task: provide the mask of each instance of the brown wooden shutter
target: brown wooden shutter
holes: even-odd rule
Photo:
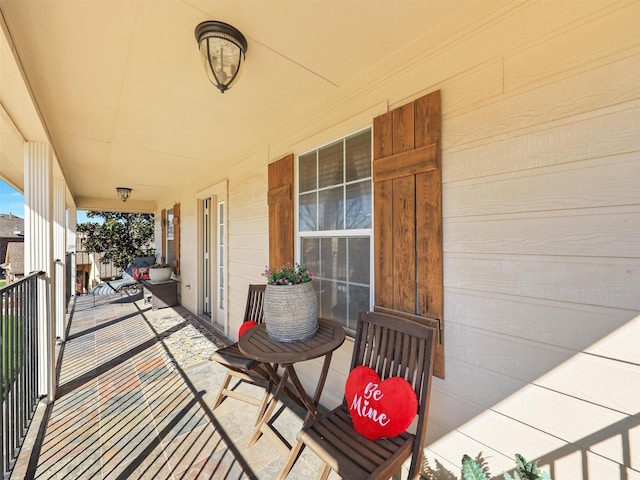
[[[294,156],[291,154],[268,165],[268,195],[269,217],[269,267],[278,268],[285,264],[294,262],[294,202],[293,198],[294,184]]]
[[[161,249],[160,251],[163,253],[159,260],[161,264],[166,262],[166,251],[165,251],[167,243],[167,214],[166,209],[162,209],[161,214],[161,234],[162,238]]]
[[[175,273],[179,275],[180,273],[180,204],[176,203],[173,207],[173,228],[174,232],[173,253],[173,268]]]
[[[437,329],[438,337],[435,353],[434,374],[444,379],[443,297],[442,240],[442,219],[441,138],[440,91],[437,91],[374,119],[374,157],[373,168],[374,190],[374,233],[375,309],[410,317],[433,326]]]

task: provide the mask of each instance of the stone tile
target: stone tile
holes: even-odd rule
[[[182,472],[190,469],[192,465],[210,457],[217,451],[224,448],[225,445],[218,432],[214,429],[212,425],[207,423],[203,426],[180,436],[163,438],[163,447],[173,471],[176,472]],[[161,438],[163,432],[160,431]]]
[[[103,479],[107,480],[111,479],[116,480],[128,479],[143,480],[153,480],[174,479],[172,472],[162,448],[157,445],[154,449],[151,445],[138,451],[132,451],[129,455],[113,458],[111,462],[102,465],[102,471]]]
[[[247,474],[247,470],[237,459],[231,452],[231,450],[225,448],[220,450],[210,457],[194,463],[185,471],[179,471],[175,472],[175,477],[186,480],[207,479],[219,480],[228,479],[246,479],[254,477]]]
[[[285,461],[265,436],[249,448],[247,443],[253,432],[258,408],[229,397],[214,413],[211,407],[225,375],[225,368],[207,359],[222,343],[187,311],[180,307],[152,311],[139,300],[112,298],[110,302],[102,298],[94,307],[89,296],[78,301],[71,326],[69,339],[64,347],[59,395],[52,410],[35,477],[39,479],[202,479],[206,478],[269,479],[276,478]],[[302,422],[300,410],[286,407],[274,422],[277,428],[289,441],[293,441]],[[289,480],[315,478],[320,459],[305,451],[289,476]],[[236,388],[256,398],[262,398],[265,389],[243,382]]]
[[[55,448],[49,448],[40,455],[36,476],[37,479],[56,479],[64,480],[74,478],[101,478],[100,469],[101,449],[97,434],[94,440],[85,442],[75,445],[69,443],[61,442],[56,443]]]

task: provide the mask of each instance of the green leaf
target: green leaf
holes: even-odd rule
[[[537,467],[536,463],[527,461],[522,455],[516,453],[515,457],[518,471],[522,474],[523,480],[538,480],[541,478],[539,469]]]
[[[462,472],[464,480],[489,480],[480,467],[477,462],[467,455],[465,454],[462,459]]]
[[[123,269],[130,265],[135,257],[153,255],[154,227],[154,216],[150,214],[138,214],[114,212],[104,212],[94,211],[87,214],[89,218],[103,217],[104,222],[100,224],[95,222],[80,223],[77,227],[78,232],[84,234],[81,243],[87,252],[103,254],[102,263],[112,262],[118,267]]]

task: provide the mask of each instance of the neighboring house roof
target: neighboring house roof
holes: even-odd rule
[[[7,245],[7,249],[5,257],[5,264],[10,265],[11,269],[11,273],[14,275],[24,275],[24,242],[9,242]]]
[[[0,264],[4,263],[7,256],[7,245],[14,242],[16,243],[24,241],[24,219],[11,214],[0,213]],[[23,263],[21,261],[20,271],[24,271]],[[2,274],[5,267],[0,266],[0,274]]]
[[[24,219],[23,219],[12,214],[6,214],[2,213],[0,216],[0,238],[23,238],[24,234]]]

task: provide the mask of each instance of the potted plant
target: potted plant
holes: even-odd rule
[[[527,461],[522,455],[515,453],[516,468],[512,477],[508,472],[503,472],[504,480],[551,480],[551,477],[544,471],[539,469],[536,462]],[[491,475],[487,472],[487,467],[482,467],[478,459],[473,459],[465,454],[462,459],[462,472],[464,480],[488,480]]]
[[[170,280],[172,274],[172,270],[169,264],[163,263],[156,263],[149,268],[149,280],[154,283],[163,282]]]
[[[267,267],[263,275],[267,282],[264,301],[264,320],[268,336],[273,340],[284,342],[303,341],[313,336],[317,332],[318,299],[312,283],[312,272],[305,266],[297,263],[294,265],[286,264],[276,270]]]

